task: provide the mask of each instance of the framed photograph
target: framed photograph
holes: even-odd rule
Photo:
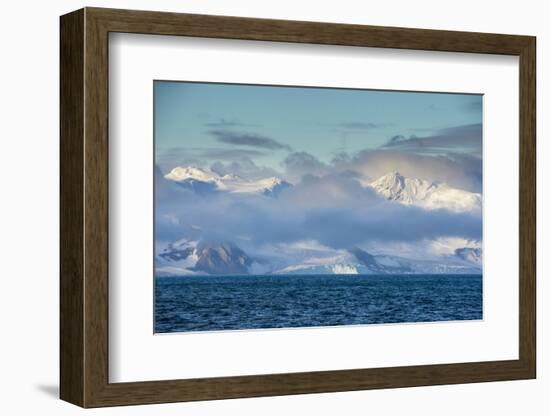
[[[536,377],[535,290],[536,207],[535,179],[535,37],[92,8],[84,8],[61,17],[61,213],[60,398],[83,407],[92,407],[526,379]]]

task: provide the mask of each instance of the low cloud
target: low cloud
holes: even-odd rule
[[[327,174],[331,170],[330,166],[320,161],[314,156],[306,152],[296,152],[288,155],[285,159],[282,164],[285,170],[287,176],[291,181],[295,182],[300,179],[305,175],[314,175],[319,176]]]
[[[418,178],[434,182],[443,182],[453,187],[474,192],[482,192],[482,159],[466,154],[426,155],[394,150],[366,150],[359,153],[336,166],[341,170],[350,170],[366,178],[375,179],[389,172],[397,170],[406,177]]]
[[[221,176],[228,174],[234,174],[244,178],[256,180],[268,177],[281,177],[282,173],[270,168],[256,165],[250,158],[241,158],[237,161],[226,162],[216,161],[209,167]]]
[[[378,149],[376,150],[364,150],[354,154],[340,152],[328,163],[323,162],[307,152],[298,152],[288,155],[282,164],[286,178],[293,183],[297,183],[305,176],[323,176],[335,174],[344,175],[351,178],[366,180],[373,180],[392,171],[398,171],[406,177],[418,178],[434,182],[443,182],[453,187],[473,192],[482,192],[482,159],[468,154],[452,153],[441,155],[426,155],[391,149]]]
[[[382,243],[409,242],[448,237],[471,239],[481,239],[481,216],[477,214],[455,213],[444,210],[434,210],[430,211],[385,200],[368,188],[363,188],[355,179],[335,174],[322,177],[307,176],[294,187],[286,189],[276,198],[270,198],[260,195],[221,193],[200,197],[185,193],[175,194],[170,203],[161,204],[157,212],[157,240],[167,240],[173,238],[196,238],[197,229],[201,233],[200,238],[233,241],[246,245],[248,251],[265,244],[289,244],[296,241],[314,240],[326,246],[341,249],[364,245],[374,241]]]

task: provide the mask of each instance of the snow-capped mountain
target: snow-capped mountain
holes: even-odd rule
[[[185,275],[207,274],[196,270],[194,268],[198,260],[196,249],[198,242],[196,241],[180,240],[169,244],[164,248],[155,256],[155,274],[158,276]]]
[[[302,274],[444,274],[448,273],[459,274],[481,274],[481,251],[477,252],[479,262],[458,252],[451,256],[444,256],[437,260],[419,260],[387,255],[373,255],[357,247],[346,250],[337,250],[326,248],[295,250],[280,252],[274,252],[272,256],[264,256],[260,258],[252,258],[240,248],[231,243],[209,243],[183,240],[170,244],[156,256],[156,276],[176,276],[201,274],[208,275],[232,275],[265,274],[291,275]]]
[[[401,273],[411,273],[412,271],[409,267],[405,267],[379,264],[373,256],[365,251],[358,248],[354,248],[347,250],[334,250],[326,249],[323,251],[314,251],[308,256],[304,256],[302,252],[302,258],[287,259],[291,262],[285,267],[273,270],[273,274],[376,274]]]
[[[192,167],[176,167],[172,169],[169,173],[164,176],[166,177],[164,178],[179,182],[189,179],[196,180],[203,182],[215,182],[219,179],[219,175],[207,168],[199,168],[190,166]]]
[[[416,178],[409,178],[405,177],[395,170],[371,182],[362,182],[364,186],[370,187],[386,199],[407,205],[418,206],[427,209],[445,209],[455,212],[467,212],[481,209],[482,199],[481,194],[450,187],[444,183],[438,183]],[[200,194],[216,192],[264,194],[270,196],[275,196],[291,184],[277,177],[271,177],[254,180],[247,179],[233,174],[220,175],[211,169],[190,166],[186,167],[176,167],[163,177],[180,186]]]
[[[170,244],[156,256],[156,270],[158,275],[187,275],[200,274],[223,275],[237,275],[248,274],[253,261],[243,250],[231,243],[224,242],[220,243],[213,243],[181,240]]]
[[[230,174],[220,175],[208,168],[188,167],[176,167],[169,172],[164,178],[175,182],[181,186],[195,191],[199,193],[204,193],[214,191],[223,191],[233,193],[258,193],[272,196],[277,194],[283,189],[290,186],[288,182],[276,177],[271,177],[254,180],[245,179],[239,176]]]
[[[192,231],[181,232],[190,239],[176,241],[158,248],[155,260],[156,275],[192,275],[197,274],[216,275],[277,274],[392,274],[436,273],[473,274],[482,273],[482,254],[481,241],[453,237],[436,239],[426,243],[422,250],[405,250],[382,246],[368,246],[374,254],[357,247],[349,247],[337,249],[324,246],[313,240],[281,243],[266,243],[261,247],[254,246],[246,236],[236,237],[232,234],[226,237],[228,242],[205,242],[201,229],[204,224],[195,225],[187,224]],[[480,194],[453,188],[446,184],[413,178],[407,178],[396,172],[391,172],[375,180],[361,181],[362,186],[372,189],[382,197],[394,203],[414,206],[429,210],[444,209],[458,213],[469,212],[480,214],[482,199]],[[214,192],[220,198],[226,196],[231,199],[236,198],[232,194],[248,194],[253,201],[260,195],[275,196],[283,189],[292,185],[277,177],[272,177],[255,180],[246,179],[232,174],[221,175],[209,168],[190,167],[175,167],[164,177],[159,173],[158,180],[179,195],[178,187],[192,190],[197,194]],[[277,204],[285,199],[264,199],[264,202]],[[239,242],[241,247],[236,246],[235,241]]]
[[[482,198],[480,193],[474,193],[459,189],[453,188],[444,183],[435,183],[420,179],[414,178],[407,178],[403,176],[398,172],[394,171],[383,176],[368,184],[372,188],[378,193],[388,200],[395,201],[407,205],[413,205],[422,207],[428,209],[445,209],[456,212],[464,212],[481,209]]]
[[[362,249],[355,247],[335,255],[324,257],[317,256],[294,263],[284,268],[272,271],[276,274],[476,274],[481,273],[481,264],[474,264],[457,256],[449,256],[436,260],[420,260],[388,255],[373,255]]]

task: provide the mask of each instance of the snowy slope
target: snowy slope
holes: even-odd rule
[[[323,247],[286,247],[281,251],[274,249],[268,256],[263,255],[255,259],[231,242],[213,243],[181,240],[169,244],[158,253],[155,259],[156,276],[213,275],[277,274],[282,275],[309,274],[441,274],[451,273],[456,274],[481,274],[481,249],[467,247],[456,250],[453,254],[445,255],[433,260],[420,260],[388,255],[373,255],[357,247],[346,250]]]
[[[428,209],[445,209],[456,212],[465,212],[481,209],[481,194],[453,188],[444,183],[435,183],[420,179],[414,178],[407,178],[403,176],[398,172],[391,172],[379,178],[367,185],[371,187],[377,192],[389,200],[395,201],[407,205],[419,206]]]
[[[206,273],[194,270],[194,268],[198,260],[198,256],[196,250],[198,243],[197,241],[180,240],[169,244],[158,253],[155,257],[155,274],[158,276],[181,275],[189,275],[206,274]]]
[[[482,272],[481,263],[473,262],[469,259],[464,259],[457,255],[449,256],[444,256],[436,260],[419,260],[387,255],[373,255],[359,248],[353,248],[344,252],[340,251],[322,256],[315,256],[292,263],[286,267],[274,271],[275,274],[477,274]]]
[[[264,265],[252,259],[240,248],[229,242],[211,242],[179,240],[159,250],[155,258],[155,270],[157,276],[213,275],[242,275],[258,273],[263,274],[266,270]]]
[[[208,168],[188,167],[176,167],[163,177],[167,179],[175,182],[190,189],[205,191],[222,191],[234,193],[262,193],[268,195],[272,195],[289,186],[289,183],[277,177],[270,177],[257,180],[249,180],[236,175],[229,174],[221,176],[215,172]]]
[[[328,253],[324,256],[316,254],[306,258],[290,260],[290,264],[286,266],[273,271],[274,274],[288,274],[292,275],[299,274],[366,274],[370,271],[356,259],[352,254],[345,252],[336,252],[332,253]]]

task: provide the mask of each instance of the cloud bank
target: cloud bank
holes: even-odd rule
[[[196,238],[198,234],[202,239],[220,241],[232,241],[252,252],[257,247],[268,244],[290,244],[297,241],[312,239],[328,247],[342,249],[371,243],[410,242],[441,238],[456,237],[475,240],[481,238],[481,215],[437,210],[428,211],[417,207],[407,206],[384,200],[369,188],[363,188],[356,179],[342,174],[333,174],[322,177],[305,176],[301,182],[281,192],[278,198],[269,198],[262,195],[246,194],[216,193],[200,197],[187,190],[174,188],[170,200],[159,204],[156,213],[156,236],[158,240],[167,241],[183,238]]]
[[[330,163],[325,163],[306,152],[298,152],[289,154],[283,162],[282,167],[287,179],[292,182],[299,182],[304,175],[323,176],[336,173],[365,180],[373,180],[389,172],[397,170],[406,177],[418,178],[434,182],[444,182],[456,188],[478,193],[482,192],[482,159],[467,154],[425,155],[392,149],[364,150],[352,155],[342,152],[336,154]]]

